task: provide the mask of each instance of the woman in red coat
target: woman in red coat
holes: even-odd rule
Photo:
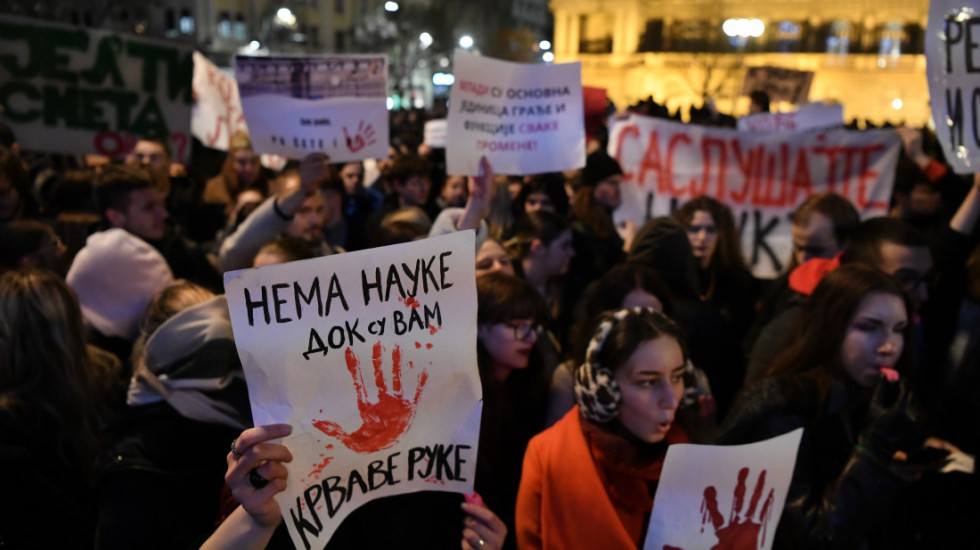
[[[577,406],[553,426],[532,439],[526,452],[517,503],[516,532],[519,549],[605,548],[610,549],[633,549],[642,546],[667,445],[686,441],[686,436],[673,422],[685,390],[685,377],[690,369],[677,326],[666,316],[650,309],[636,308],[607,314],[590,342],[585,363],[577,369],[575,384]]]

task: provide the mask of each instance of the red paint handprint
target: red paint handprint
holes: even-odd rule
[[[368,145],[372,145],[376,142],[373,127],[370,123],[366,125],[364,121],[360,121],[356,132],[352,138],[349,134],[346,126],[343,127],[344,134],[347,147],[352,152],[356,152]]]
[[[766,470],[762,470],[759,475],[747,509],[743,510],[746,491],[746,480],[749,474],[749,468],[745,467],[739,470],[737,484],[733,495],[732,508],[727,526],[722,527],[724,519],[718,509],[717,492],[714,486],[710,486],[705,489],[702,504],[702,532],[706,524],[710,523],[714,528],[719,541],[711,550],[755,550],[762,547],[766,536],[766,530],[771,517],[775,491],[771,488],[758,515],[758,523],[752,522],[764,490],[766,478]]]
[[[427,373],[423,370],[419,375],[414,399],[410,401],[404,398],[401,383],[401,350],[397,345],[392,352],[392,393],[388,392],[381,367],[383,347],[379,341],[373,348],[372,360],[374,372],[375,384],[378,390],[378,402],[369,404],[359,361],[351,349],[347,348],[345,354],[346,362],[357,393],[357,402],[362,424],[359,428],[348,434],[340,426],[333,422],[324,420],[314,420],[313,425],[327,435],[337,439],[351,450],[360,453],[370,453],[391,447],[396,443],[401,435],[407,431],[416,412],[419,400],[427,379]],[[409,362],[410,370],[414,366]]]

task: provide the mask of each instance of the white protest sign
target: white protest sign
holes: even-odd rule
[[[755,133],[680,123],[651,117],[633,116],[614,125],[610,132],[609,154],[618,160],[624,172],[621,187],[622,203],[613,216],[618,223],[629,220],[641,225],[649,218],[668,215],[686,201],[702,195],[710,195],[731,208],[740,233],[744,259],[757,277],[773,277],[781,272],[792,251],[790,214],[809,196],[826,191],[836,192],[850,199],[864,219],[885,214],[889,205],[901,142],[891,130],[851,131],[841,129],[799,133]]]
[[[772,102],[781,101],[797,104],[806,102],[814,75],[814,71],[808,71],[770,66],[748,67],[743,84],[741,95],[749,95],[755,91],[762,91],[766,93]]]
[[[193,87],[195,99],[191,119],[191,131],[205,146],[225,151],[228,149],[230,138],[235,132],[248,132],[235,79],[225,74],[201,53],[194,51],[194,64]]]
[[[459,175],[477,175],[481,156],[486,156],[497,174],[522,175],[575,169],[585,166],[585,141],[580,63],[556,64],[524,64],[501,61],[457,50],[454,59],[455,83],[452,87],[447,130],[447,173]]]
[[[447,122],[445,118],[427,121],[424,126],[424,143],[434,148],[446,148],[446,142]]]
[[[938,137],[945,157],[956,173],[967,174],[980,171],[980,48],[980,0],[931,0],[925,47],[933,119]]]
[[[657,490],[644,548],[648,550],[689,550],[715,548],[747,550],[767,550],[771,548],[790,485],[803,428],[759,443],[734,446],[679,444],[669,446]]]
[[[243,109],[255,150],[264,154],[273,154],[298,159],[314,152],[323,152],[330,156],[331,161],[339,163],[388,156],[389,128],[386,104],[387,92],[387,71],[385,58],[381,55],[350,55],[346,56],[294,57],[236,57],[236,76]]]
[[[740,117],[737,121],[737,128],[742,131],[761,132],[793,132],[844,126],[843,106],[839,104],[810,104],[802,106],[797,110],[792,112],[761,113]]]
[[[322,548],[346,516],[371,499],[423,490],[470,492],[474,481],[482,402],[476,355],[476,305],[474,232],[466,231],[404,244],[228,273],[224,280],[236,344],[244,367],[255,425],[289,423],[294,434],[284,441],[295,458],[288,466],[288,488],[276,497],[295,545],[299,548]]]
[[[4,120],[16,135],[22,149],[73,154],[90,153],[119,157],[130,152],[139,137],[161,138],[169,142],[175,161],[186,162],[190,147],[190,113],[192,98],[191,82],[193,67],[192,47],[184,44],[3,15],[0,19],[0,108]]]

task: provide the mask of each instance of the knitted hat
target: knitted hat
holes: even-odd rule
[[[617,161],[610,157],[604,150],[598,150],[588,155],[586,163],[581,175],[581,183],[583,186],[594,187],[609,177],[623,174],[623,170]]]
[[[165,258],[153,247],[123,229],[115,228],[91,235],[87,240],[86,245],[76,256],[66,277],[67,283],[77,294],[84,319],[105,336],[114,336],[133,340],[139,335],[139,321],[153,296],[172,282],[174,278]]]

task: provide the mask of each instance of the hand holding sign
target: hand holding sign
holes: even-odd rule
[[[287,471],[281,462],[290,462],[293,458],[291,452],[283,445],[266,442],[290,435],[291,427],[287,424],[273,424],[273,425],[251,428],[244,431],[233,443],[233,450],[228,453],[227,458],[228,468],[225,479],[234,497],[255,521],[262,525],[269,527],[276,527],[282,519],[279,505],[272,497],[286,488]],[[269,482],[265,487],[257,488],[249,481],[253,471]]]
[[[313,425],[327,435],[341,441],[347,448],[359,453],[371,453],[388,448],[397,443],[400,436],[407,431],[415,414],[421,394],[427,379],[427,374],[424,370],[420,373],[414,399],[410,401],[404,398],[401,382],[401,350],[397,345],[392,352],[392,384],[393,394],[388,393],[381,366],[383,348],[379,342],[374,345],[372,360],[376,384],[378,391],[378,402],[368,403],[359,361],[351,349],[347,348],[345,355],[348,369],[352,377],[357,394],[357,402],[362,424],[357,430],[347,433],[334,422],[322,420],[314,420]],[[409,362],[410,369],[414,366]]]

